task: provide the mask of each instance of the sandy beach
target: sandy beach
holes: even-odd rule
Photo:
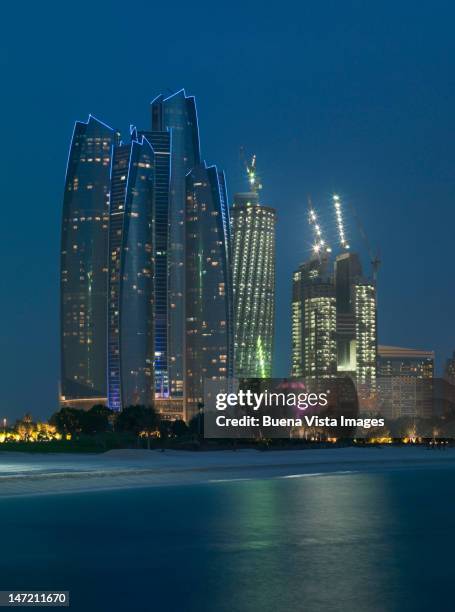
[[[208,452],[175,451],[117,450],[98,455],[76,455],[9,453],[0,453],[0,497],[62,493],[218,482],[266,478],[291,478],[360,472],[419,469],[433,467],[455,467],[455,448],[444,451],[433,451],[419,447],[376,447],[372,448],[356,448],[284,451],[267,451],[247,450]]]

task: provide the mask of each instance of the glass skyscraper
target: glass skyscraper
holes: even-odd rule
[[[168,307],[168,251],[170,180],[170,168],[171,132],[140,131],[140,134],[145,136],[154,149],[155,169],[154,194],[155,267],[154,294],[155,320],[154,326],[155,360],[155,398],[160,399],[169,398],[168,347],[168,322],[169,318]]]
[[[230,231],[229,212],[224,174],[218,171],[215,166],[208,167],[204,164],[199,164],[187,175],[186,238],[185,250],[186,256],[186,338],[185,365],[185,418],[188,420],[198,412],[198,404],[203,402],[205,380],[224,381],[233,376],[233,301],[230,256]]]
[[[153,363],[154,359],[153,308],[154,223],[153,208],[154,168],[154,151],[149,142],[133,130],[131,143],[114,147],[112,166],[109,229],[108,343],[107,347],[108,369],[108,404],[111,409],[118,410],[133,404],[151,405],[154,395]]]
[[[88,406],[106,399],[107,389],[106,356],[107,332],[107,256],[109,188],[112,146],[118,141],[118,134],[110,127],[90,115],[87,122],[76,122],[72,138],[66,173],[63,207],[61,245],[61,284],[60,305],[61,345],[61,403],[77,406]]]
[[[200,150],[198,124],[195,99],[186,95],[184,89],[168,97],[160,95],[152,103],[152,132],[170,132],[171,143],[170,150],[170,189],[168,219],[169,229],[167,255],[168,278],[167,282],[168,300],[168,334],[167,355],[169,395],[173,398],[183,398],[184,388],[184,349],[185,327],[185,219],[186,197],[186,174],[200,162]]]
[[[275,305],[275,235],[276,213],[274,209],[260,204],[258,193],[236,193],[232,210],[234,311],[235,329],[235,373],[236,377],[255,378],[266,378],[272,375]]]

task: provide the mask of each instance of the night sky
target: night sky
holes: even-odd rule
[[[290,297],[292,270],[309,254],[311,238],[306,220],[306,199],[310,193],[335,248],[335,224],[328,197],[335,192],[344,197],[348,240],[368,258],[352,209],[356,211],[374,249],[379,249],[382,261],[379,277],[379,342],[435,350],[439,367],[455,346],[453,260],[455,169],[455,38],[453,32],[455,8],[451,2],[247,2],[47,2],[10,4],[2,10],[3,31],[0,39],[1,99],[3,143],[0,149],[1,261],[1,364],[0,417],[16,418],[28,410],[35,417],[46,418],[56,409],[59,371],[59,249],[62,196],[67,152],[75,119],[86,120],[89,112],[126,134],[130,123],[146,129],[149,125],[149,103],[158,93],[175,91],[183,87],[197,98],[203,157],[226,170],[230,195],[245,188],[238,148],[256,153],[263,184],[262,201],[278,210],[277,245],[277,292],[276,375],[288,375],[290,362]]]

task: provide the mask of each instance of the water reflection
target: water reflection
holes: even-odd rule
[[[387,535],[395,517],[389,506],[389,494],[382,475],[357,474],[256,481],[232,484],[223,490],[224,503],[211,532],[205,532],[204,539],[211,542],[205,555],[207,562],[200,571],[211,592],[213,609],[227,610],[348,610],[341,604],[356,601],[365,610],[392,610],[391,596],[400,577],[394,562],[394,541]]]
[[[5,589],[71,589],[73,610],[158,610],[162,612],[278,612],[290,610],[298,612],[388,612],[450,609],[454,575],[452,551],[455,547],[454,489],[452,468],[381,473],[333,475],[215,483],[202,485],[1,500],[0,519],[3,527],[2,546],[9,553],[0,557],[0,572]]]

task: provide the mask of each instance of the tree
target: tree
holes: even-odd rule
[[[158,417],[153,407],[140,405],[132,405],[124,408],[118,415],[116,419],[116,429],[119,431],[132,432],[137,435],[141,432],[145,432],[149,433],[155,430],[159,423]]]
[[[51,418],[49,422],[53,425],[55,425],[57,429],[60,433],[69,433],[73,434],[81,431],[82,427],[83,412],[79,409],[70,407],[63,407],[60,411],[56,412]]]
[[[188,433],[188,427],[186,423],[182,420],[179,419],[172,422],[171,430],[173,435],[176,437],[181,437]]]
[[[198,412],[191,419],[188,426],[190,433],[195,434],[199,436],[204,436],[204,418],[203,407],[204,407],[202,403],[198,403]]]
[[[109,430],[109,419],[113,414],[113,412],[103,404],[97,404],[81,415],[81,428],[83,433],[90,434],[102,433]]]

